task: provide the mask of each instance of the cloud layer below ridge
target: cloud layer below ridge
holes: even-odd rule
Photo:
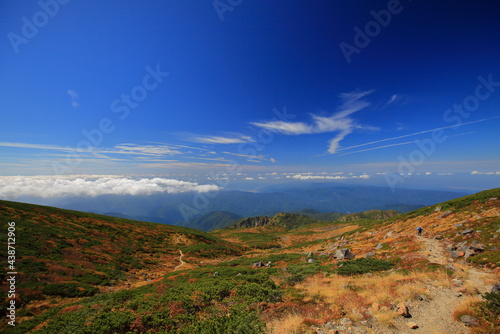
[[[196,183],[163,178],[146,178],[136,179],[123,177],[103,176],[69,176],[61,178],[57,178],[49,176],[2,176],[0,179],[0,199],[13,199],[25,196],[31,196],[45,198],[69,196],[88,196],[111,195],[150,195],[164,193],[168,193],[173,194],[192,191],[199,192],[218,191],[219,187],[215,185],[200,185]]]

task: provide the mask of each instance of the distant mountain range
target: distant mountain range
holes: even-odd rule
[[[199,194],[193,193],[169,194],[142,196],[127,196],[109,195],[94,197],[76,197],[53,200],[39,200],[36,204],[50,205],[62,208],[111,215],[116,217],[170,224],[182,225],[207,231],[223,227],[227,223],[232,223],[243,217],[272,216],[280,212],[300,213],[301,210],[309,210],[314,213],[311,217],[322,220],[332,221],[337,219],[340,214],[362,212],[372,210],[393,210],[404,212],[467,195],[463,193],[448,191],[397,189],[393,192],[389,187],[350,185],[334,185],[330,183],[313,183],[299,184],[292,184],[269,187],[262,189],[258,192],[232,191],[222,191],[205,197],[204,201],[197,201]],[[182,214],[182,207],[187,214]]]

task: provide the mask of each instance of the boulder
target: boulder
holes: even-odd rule
[[[397,305],[397,313],[402,316],[406,318],[411,318],[411,313],[410,315],[409,310],[408,308],[404,302],[402,302]]]
[[[467,229],[461,232],[460,233],[460,234],[465,235],[473,233],[475,231],[472,229]]]
[[[316,261],[312,258],[310,258],[306,261],[309,263],[313,263]]]
[[[253,267],[260,268],[264,266],[264,263],[262,261],[258,261],[258,262],[253,263]]]
[[[467,259],[472,256],[476,255],[476,253],[473,249],[468,249],[465,253],[464,255],[464,259]]]
[[[469,248],[477,252],[483,252],[486,248],[486,246],[480,243],[475,240],[471,243],[471,244]]]
[[[410,328],[412,329],[416,329],[419,328],[417,324],[414,322],[408,322],[406,325]]]
[[[468,315],[464,315],[459,319],[463,322],[465,326],[470,327],[477,326],[478,324],[478,322],[476,318],[472,316]]]
[[[350,260],[355,258],[355,254],[351,253],[349,249],[343,248],[345,249],[339,249],[335,252],[334,257],[335,258],[339,260]]]
[[[452,258],[456,259],[465,255],[465,252],[457,251],[451,251],[450,254]]]
[[[491,293],[500,292],[500,284],[497,284],[493,285],[491,289]]]

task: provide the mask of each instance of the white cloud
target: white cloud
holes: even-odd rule
[[[215,136],[202,136],[194,137],[192,140],[199,143],[210,144],[233,144],[248,143],[256,141],[252,138],[253,137],[242,135],[237,135],[229,137]]]
[[[323,175],[325,174],[317,175],[312,175],[312,173],[298,173],[294,175],[287,175],[286,178],[290,178],[298,180],[336,180],[357,179],[369,179],[372,177],[371,176],[367,174],[357,175],[352,175],[348,176],[338,175]]]
[[[401,99],[401,97],[399,95],[395,94],[393,94],[388,101],[384,106],[383,108],[384,108],[397,101]]]
[[[300,122],[271,121],[267,122],[251,122],[252,125],[266,129],[270,131],[280,133],[286,135],[294,135],[313,134],[333,132],[340,132],[337,136],[331,139],[329,142],[328,152],[333,154],[339,149],[339,142],[352,132],[357,128],[362,129],[369,129],[374,130],[376,128],[357,125],[352,118],[347,117],[355,112],[367,107],[371,104],[361,99],[374,91],[370,90],[361,92],[357,91],[349,93],[344,93],[340,95],[343,101],[338,112],[328,117],[311,114],[312,121],[310,123]]]
[[[72,102],[71,103],[72,107],[76,109],[76,107],[77,109],[80,105],[78,101],[79,97],[77,93],[74,91],[68,88],[67,93],[71,98]]]
[[[470,175],[500,175],[500,171],[492,172],[484,172],[474,171],[470,173],[472,174]]]
[[[291,178],[301,180],[315,180],[319,179],[326,180],[331,180],[346,179],[349,177],[341,176],[334,176],[314,175],[305,175],[298,174],[291,176],[287,176],[287,178]]]
[[[84,176],[67,176],[63,177],[43,176],[0,176],[0,198],[7,199],[14,199],[23,196],[31,196],[45,198],[71,196],[92,196],[107,195],[111,194],[116,195],[150,195],[164,193],[168,193],[172,194],[193,191],[198,192],[219,191],[219,187],[215,185],[200,185],[196,183],[164,178],[146,178],[136,179],[123,177],[109,176]]]
[[[55,145],[33,144],[25,143],[2,142],[0,142],[0,146],[9,147],[14,147],[32,149],[38,149],[55,150],[68,151],[72,151],[74,150],[68,147],[64,147]]]
[[[101,150],[100,153],[115,154],[141,155],[154,156],[173,155],[182,153],[178,150],[177,150],[170,146],[164,145],[140,145],[127,143],[114,146],[115,150]]]

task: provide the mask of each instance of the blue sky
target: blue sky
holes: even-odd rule
[[[337,175],[351,175],[355,181],[375,179],[382,184],[482,189],[500,186],[499,114],[500,96],[500,5],[490,1],[459,2],[383,1],[289,1],[285,2],[219,1],[67,1],[0,1],[0,121],[0,176],[59,175],[165,175],[188,181],[207,182],[206,173],[221,173],[241,181],[284,179],[334,180]]]

